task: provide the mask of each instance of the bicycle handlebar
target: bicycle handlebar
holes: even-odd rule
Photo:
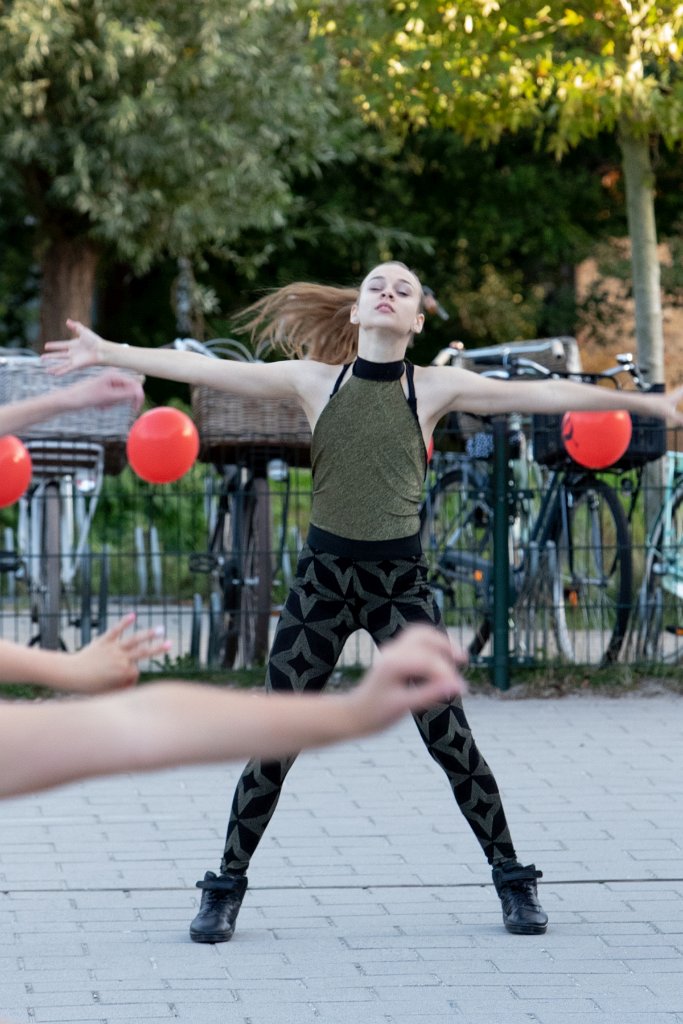
[[[481,376],[508,380],[529,377],[540,379],[569,379],[589,383],[607,380],[619,390],[623,386],[617,378],[621,373],[628,373],[639,391],[649,391],[652,386],[645,381],[631,353],[621,353],[616,356],[616,364],[601,371],[590,372],[547,367],[528,356],[543,355],[564,359],[564,348],[560,339],[552,339],[547,341],[532,342],[509,345],[494,346],[480,349],[468,350],[458,343],[440,351],[432,361],[432,365],[467,364],[472,368],[481,367]]]
[[[225,358],[240,361],[259,361],[244,343],[234,339],[226,338],[220,338],[205,342],[201,342],[193,338],[176,338],[172,344],[173,349],[184,351],[189,351],[215,358]]]

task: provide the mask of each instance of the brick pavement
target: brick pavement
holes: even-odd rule
[[[237,766],[198,768],[94,781],[0,805],[0,1015],[18,1024],[116,1024],[166,1021],[201,1024],[439,1024],[670,1024],[683,1021],[683,731],[679,697],[664,695],[616,699],[582,696],[543,701],[471,697],[466,705],[477,737],[501,784],[520,857],[543,868],[542,900],[552,919],[547,936],[517,937],[505,933],[486,863],[452,800],[445,781],[409,721],[381,736],[302,756],[288,780],[278,811],[252,866],[249,889],[234,941],[218,946],[195,946],[186,934],[199,894],[193,883],[208,868],[216,868]]]

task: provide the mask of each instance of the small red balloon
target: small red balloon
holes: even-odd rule
[[[32,472],[32,461],[28,451],[20,439],[12,435],[0,436],[0,507],[5,507],[13,504],[20,499],[25,492],[31,480]]]
[[[427,461],[430,464],[434,454],[434,447],[435,449],[433,437],[430,437],[429,442],[426,449]]]
[[[132,468],[139,477],[150,483],[169,483],[180,479],[194,465],[199,449],[199,437],[194,423],[184,412],[170,407],[158,407],[145,413],[136,420],[129,433],[127,444],[127,457]]]
[[[562,420],[561,431],[563,443],[567,452],[575,462],[587,468],[598,470],[607,468],[617,462],[628,448],[632,433],[632,423],[630,414],[624,410],[610,410],[608,411],[575,411],[565,413]]]

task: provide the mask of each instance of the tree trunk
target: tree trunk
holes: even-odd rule
[[[637,138],[622,129],[619,140],[622,153],[626,192],[628,226],[631,242],[632,281],[635,304],[637,359],[644,376],[650,383],[664,383],[664,349],[660,278],[660,268],[657,251],[657,238],[654,207],[654,176],[647,137]]]
[[[65,324],[67,318],[79,320],[87,325],[91,325],[96,274],[99,258],[99,250],[93,243],[84,239],[59,237],[51,241],[41,260],[42,280],[41,284],[40,327],[40,350],[46,340],[59,339],[68,336]]]
[[[626,192],[628,226],[631,242],[631,257],[636,326],[637,360],[645,378],[649,383],[663,385],[665,381],[663,325],[661,301],[660,272],[654,206],[654,176],[647,137],[637,138],[623,129],[619,140],[622,153]],[[663,496],[664,471],[663,460],[646,465],[643,477],[643,504],[646,532],[650,532],[656,520]]]

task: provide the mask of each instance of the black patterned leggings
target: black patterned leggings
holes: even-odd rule
[[[266,686],[271,691],[320,691],[326,685],[348,637],[361,627],[378,643],[388,640],[410,622],[439,622],[440,614],[427,580],[426,562],[420,557],[363,562],[312,550],[307,544],[301,552],[296,578],[280,617],[270,655]],[[459,699],[413,716],[429,753],[445,771],[457,803],[492,865],[515,856],[497,784],[487,764],[477,748]],[[233,800],[221,870],[244,873],[276,807],[284,780],[296,757],[271,761],[251,760],[243,770]]]

